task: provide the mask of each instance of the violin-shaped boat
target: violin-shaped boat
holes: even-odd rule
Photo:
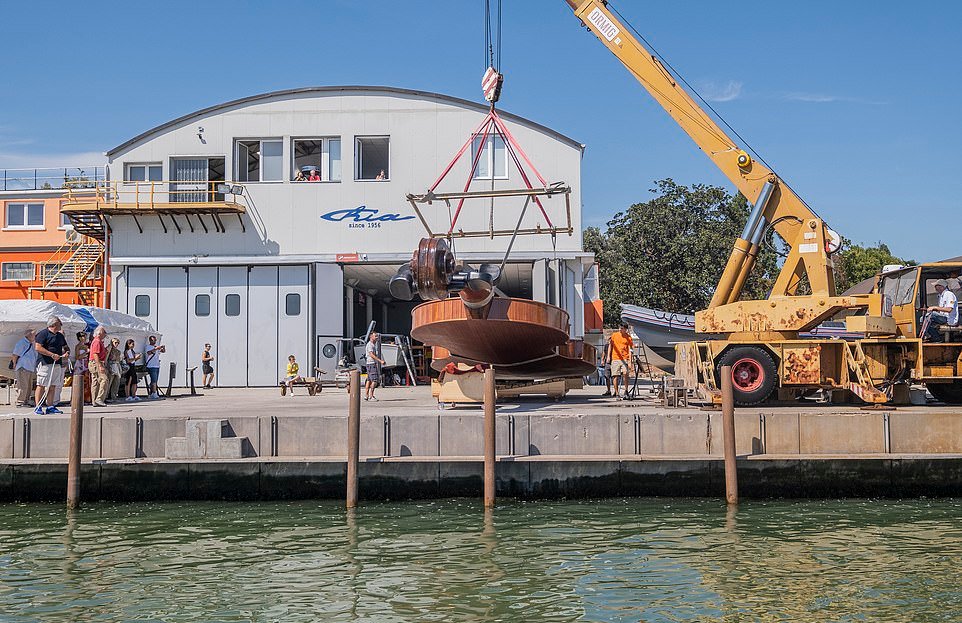
[[[415,293],[427,300],[412,311],[412,338],[434,347],[433,369],[441,370],[449,363],[493,365],[497,378],[517,380],[537,380],[586,376],[595,370],[596,350],[582,341],[568,338],[569,316],[563,309],[546,303],[496,295],[494,286],[500,276],[500,267],[493,265],[483,265],[477,269],[458,264],[445,241],[439,238],[424,238],[410,262],[401,268],[391,281],[391,291],[395,297],[410,299]]]

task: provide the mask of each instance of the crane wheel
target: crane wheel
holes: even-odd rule
[[[935,399],[946,404],[962,404],[962,383],[957,381],[950,383],[933,383],[925,386]]]
[[[758,404],[766,400],[772,393],[777,385],[777,367],[770,353],[761,347],[753,346],[737,346],[726,351],[718,361],[716,374],[720,384],[721,366],[732,366],[732,381],[734,400],[737,405],[746,406]]]

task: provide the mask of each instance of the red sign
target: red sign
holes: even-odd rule
[[[336,262],[356,262],[360,261],[359,253],[350,253],[348,254],[336,254],[335,259]]]

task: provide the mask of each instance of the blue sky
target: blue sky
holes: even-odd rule
[[[962,4],[945,0],[914,5],[895,1],[724,2],[691,0],[681,3],[622,0],[614,4],[814,208],[840,233],[861,243],[886,242],[897,253],[923,262],[962,254],[962,124],[958,115],[961,100]],[[100,153],[159,123],[213,104],[261,92],[310,85],[371,84],[423,89],[480,101],[478,82],[484,68],[482,0],[345,0],[290,2],[6,2],[0,32],[4,76],[0,89],[0,167],[50,166],[100,162]],[[506,76],[501,108],[541,122],[586,144],[582,181],[585,223],[599,225],[630,204],[648,198],[653,179],[671,177],[682,183],[704,182],[733,187],[594,37],[581,29],[563,0],[503,0],[502,69]]]

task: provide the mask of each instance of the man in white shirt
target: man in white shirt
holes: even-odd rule
[[[935,289],[939,296],[938,306],[928,306],[926,311],[930,312],[929,325],[924,337],[926,342],[943,342],[938,326],[958,326],[958,304],[957,297],[948,288],[948,282],[944,279],[939,279],[935,284]]]
[[[17,402],[18,407],[31,406],[34,389],[36,385],[37,353],[34,346],[35,336],[34,329],[29,329],[24,332],[24,337],[17,342],[12,352],[13,367],[15,371],[17,388],[18,389]]]

